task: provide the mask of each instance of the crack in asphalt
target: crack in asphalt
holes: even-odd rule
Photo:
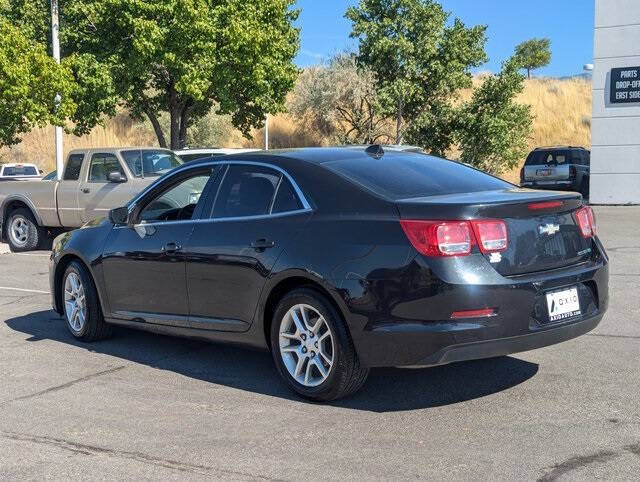
[[[538,482],[548,482],[553,481],[568,473],[579,469],[588,465],[600,463],[606,463],[623,455],[629,453],[640,456],[640,443],[626,445],[620,450],[616,451],[610,450],[602,450],[598,452],[586,455],[572,457],[560,463],[556,464],[546,471],[542,477],[538,478]]]
[[[15,402],[35,398],[50,393],[62,390],[77,384],[97,377],[115,372],[124,369],[128,365],[120,365],[112,368],[87,375],[60,385],[55,386],[30,394],[14,398],[1,403],[0,406]]]
[[[598,337],[611,338],[632,339],[640,339],[640,336],[634,335],[619,335],[603,334],[599,334],[589,333],[585,336]]]
[[[101,455],[134,461],[180,471],[206,475],[247,478],[258,480],[281,480],[239,471],[219,468],[158,457],[140,452],[135,452],[85,444],[64,439],[51,437],[16,433],[17,432],[0,431],[0,436],[6,439],[18,441],[23,441],[38,444],[52,446],[78,454],[89,456]]]

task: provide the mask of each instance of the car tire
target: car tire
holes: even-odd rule
[[[6,236],[11,252],[23,252],[32,251],[38,249],[46,238],[46,230],[38,225],[32,214],[28,209],[22,208],[18,208],[11,212],[7,219]]]
[[[110,337],[112,333],[112,326],[105,323],[95,285],[87,268],[80,261],[72,261],[67,268],[63,276],[59,287],[63,311],[63,316],[70,332],[76,339],[87,342],[97,341]]]
[[[345,397],[359,390],[365,383],[369,370],[360,364],[351,338],[343,318],[324,295],[312,288],[301,288],[288,293],[279,303],[275,311],[271,326],[270,338],[272,355],[278,372],[293,391],[302,397],[312,401],[325,402]],[[296,378],[296,371],[302,358],[301,373]],[[315,326],[319,326],[316,332],[312,331]],[[321,364],[324,368],[324,374],[320,369]],[[295,322],[295,317],[301,325]],[[305,310],[305,316],[301,310]]]

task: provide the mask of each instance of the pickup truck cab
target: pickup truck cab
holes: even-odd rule
[[[42,173],[35,164],[0,164],[0,181],[11,180],[34,180],[42,178]]]
[[[0,241],[6,241],[14,252],[34,250],[42,246],[51,234],[79,227],[94,218],[106,216],[110,209],[122,206],[162,175],[183,163],[171,150],[143,147],[103,148],[74,150],[69,153],[61,181],[24,181],[17,183],[0,183]]]

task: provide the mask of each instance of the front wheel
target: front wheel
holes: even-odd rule
[[[105,323],[100,306],[96,287],[87,268],[78,261],[72,261],[66,269],[60,288],[66,323],[69,330],[74,337],[80,340],[89,342],[108,338],[112,331],[111,326]]]
[[[344,397],[357,391],[365,383],[369,370],[361,366],[345,323],[340,315],[323,295],[313,289],[303,288],[291,292],[281,300],[275,312],[271,327],[271,345],[274,362],[279,373],[292,389],[302,397],[316,401],[329,401]]]

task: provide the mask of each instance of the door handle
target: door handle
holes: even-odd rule
[[[162,248],[162,252],[170,254],[175,253],[181,250],[182,248],[181,246],[175,243],[172,242],[167,244]]]
[[[275,242],[262,238],[251,243],[251,247],[255,249],[257,251],[264,251],[265,249],[272,248],[275,246]]]
[[[88,188],[81,188],[81,192],[85,193],[86,194],[90,193],[90,189]]]

